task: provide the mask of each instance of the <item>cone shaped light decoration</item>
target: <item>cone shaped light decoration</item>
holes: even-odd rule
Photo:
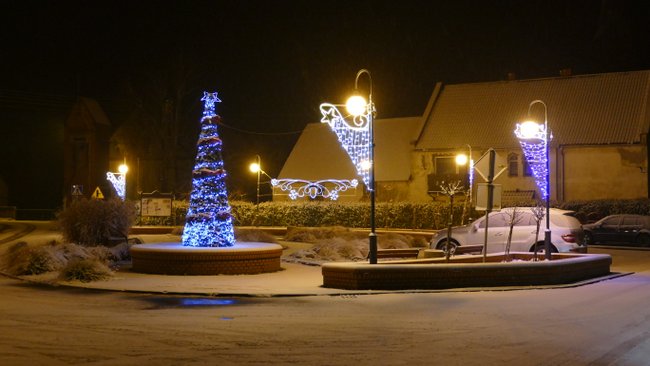
[[[215,93],[205,92],[202,101],[204,101],[204,110],[201,122],[201,130],[197,144],[197,153],[193,172],[192,189],[182,240],[184,246],[203,247],[229,247],[234,245],[235,241],[231,214],[225,180],[227,175],[224,166],[222,155],[222,143],[217,129],[220,118],[215,112],[215,103],[220,101]]]

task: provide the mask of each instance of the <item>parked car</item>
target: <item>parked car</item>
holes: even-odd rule
[[[579,221],[571,215],[575,212],[551,208],[550,212],[551,248],[552,252],[586,252],[587,247],[583,243],[583,230]],[[536,242],[536,234],[537,228],[536,219],[530,208],[518,206],[512,235],[510,251],[533,252],[537,246],[539,251],[544,250],[545,217],[542,220]],[[514,208],[505,208],[500,211],[492,212],[489,217],[488,224],[489,224],[487,246],[487,253],[504,252],[509,234],[511,218],[513,214]],[[485,241],[485,215],[470,224],[452,228],[451,239],[451,245],[457,246],[470,245],[483,245]],[[433,236],[430,247],[436,249],[444,249],[447,238],[447,230],[441,230]]]
[[[585,241],[589,244],[594,244],[598,243],[607,244],[631,244],[646,247],[650,247],[650,216],[634,215],[622,214],[624,215],[610,215],[594,223],[582,225],[585,233]]]

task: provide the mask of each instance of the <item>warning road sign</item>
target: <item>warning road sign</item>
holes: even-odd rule
[[[96,187],[96,188],[93,193],[91,197],[94,199],[104,199],[104,196],[99,187]]]

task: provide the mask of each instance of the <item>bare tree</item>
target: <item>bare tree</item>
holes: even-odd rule
[[[531,211],[536,222],[536,232],[534,244],[534,251],[533,262],[538,260],[537,254],[538,250],[538,244],[540,226],[545,216],[546,212],[544,205],[539,201],[536,206],[530,208]]]
[[[509,232],[508,235],[505,249],[504,253],[505,261],[509,262],[511,260],[510,255],[510,250],[514,226],[516,226],[524,217],[520,214],[521,212],[518,207],[513,207],[512,211],[503,211],[508,217]]]
[[[443,193],[448,196],[450,200],[449,217],[447,229],[447,237],[444,251],[446,260],[449,261],[451,254],[455,250],[455,246],[451,247],[451,234],[453,222],[453,214],[454,196],[463,190],[463,186],[461,185],[461,181],[451,182],[445,183],[444,180],[440,186]]]
[[[183,185],[179,180],[179,169],[190,172],[193,153],[195,149],[194,142],[198,128],[195,124],[197,107],[199,103],[199,91],[191,87],[197,78],[196,65],[189,62],[181,55],[168,64],[131,77],[126,87],[126,98],[131,102],[130,113],[116,134],[120,149],[150,165],[156,172],[154,181],[161,185],[156,189],[167,190],[177,190]],[[187,160],[190,167],[180,167],[179,162]]]

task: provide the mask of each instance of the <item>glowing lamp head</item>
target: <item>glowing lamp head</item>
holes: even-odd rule
[[[353,116],[358,116],[362,115],[366,112],[367,106],[367,102],[362,96],[358,95],[354,95],[347,100],[346,107],[347,111]]]
[[[526,121],[520,124],[520,131],[521,135],[525,138],[532,138],[536,136],[542,129],[542,125],[539,124],[533,121]]]
[[[118,168],[118,172],[122,174],[126,174],[128,171],[128,166],[125,164],[121,164]]]
[[[372,165],[371,161],[367,160],[363,160],[360,165],[363,170],[366,171],[370,170],[371,165]]]
[[[249,170],[253,173],[257,173],[261,171],[261,167],[259,163],[251,163],[249,166]]]
[[[468,161],[468,159],[467,155],[463,154],[459,154],[455,156],[455,161],[457,165],[462,166],[466,165]]]

